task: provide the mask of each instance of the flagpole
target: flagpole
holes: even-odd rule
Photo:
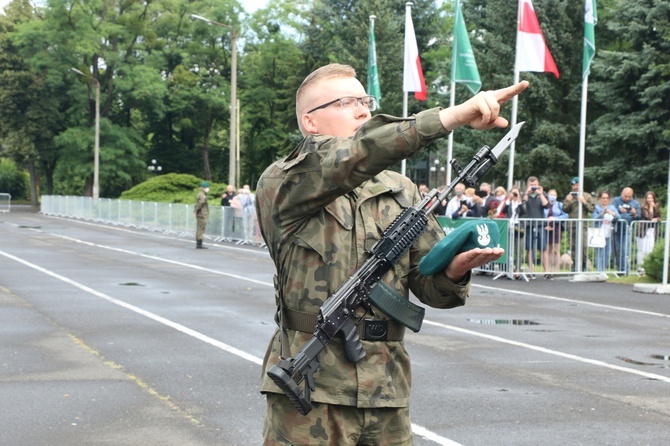
[[[458,53],[458,48],[456,34],[455,33],[453,38],[452,57],[451,77],[450,88],[450,98],[449,107],[451,108],[455,106],[455,94],[456,56]],[[453,159],[453,131],[450,131],[448,138],[448,143],[447,164]],[[446,183],[447,185],[451,184],[451,170],[450,166],[446,166]],[[455,0],[454,21],[454,31],[456,26],[457,14],[459,6],[459,0]]]
[[[453,129],[448,136],[448,145],[447,162],[450,162],[453,158]],[[455,83],[452,76],[452,80],[450,84],[450,99],[449,106],[450,108],[455,106]],[[447,185],[451,184],[451,170],[450,166],[446,166],[446,183]]]
[[[406,118],[408,115],[408,91],[403,91],[403,118]],[[403,159],[401,163],[401,174],[406,177],[406,159]],[[406,18],[411,12],[411,8],[413,4],[412,2],[406,2]],[[407,30],[404,31],[407,32]]]
[[[519,84],[519,75],[518,64],[519,54],[518,47],[520,20],[521,14],[522,0],[518,0],[517,28],[516,43],[515,55],[513,85]],[[508,181],[507,186],[508,193],[513,188],[514,169],[515,141],[513,141],[509,149]],[[518,100],[518,95],[513,97],[512,104],[511,125],[513,129],[517,122]]]

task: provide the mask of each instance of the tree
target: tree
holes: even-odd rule
[[[7,8],[7,16],[0,16],[0,135],[4,149],[4,154],[12,159],[20,166],[27,168],[30,175],[30,198],[33,205],[38,204],[38,168],[40,161],[47,175],[47,192],[51,193],[53,189],[52,174],[59,155],[53,139],[56,134],[64,128],[64,123],[59,119],[64,103],[62,96],[58,92],[62,90],[62,83],[42,67],[31,65],[24,52],[24,47],[19,40],[15,38],[15,29],[31,22],[36,17],[36,13],[27,1],[16,1]]]
[[[641,195],[647,190],[654,189],[658,192],[667,181],[667,171],[670,143],[670,10],[667,2],[659,0],[619,0],[616,13],[611,14],[607,22],[600,21],[598,28],[604,26],[607,39],[598,51],[593,65],[590,84],[591,96],[595,105],[592,109],[597,117],[589,126],[588,143],[591,164],[587,171],[588,175],[598,180],[598,184],[616,194],[622,187],[630,186]]]

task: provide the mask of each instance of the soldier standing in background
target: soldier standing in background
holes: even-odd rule
[[[570,219],[577,220],[579,217],[579,207],[582,209],[581,219],[589,219],[595,209],[596,204],[594,199],[590,194],[581,192],[580,191],[579,177],[575,177],[570,180],[571,189],[570,193],[565,197],[563,204],[563,211],[567,213]],[[581,261],[581,271],[587,271],[587,240],[588,222],[582,222],[582,253],[577,253],[578,226],[574,224],[572,233],[570,239],[570,247],[573,258],[573,271],[577,270],[578,261]]]
[[[196,249],[208,249],[203,246],[203,239],[209,214],[207,198],[207,194],[209,190],[209,183],[205,181],[201,183],[201,187],[199,193],[197,194],[196,201],[194,208],[194,214],[197,220],[196,243]]]
[[[406,207],[418,204],[421,199],[417,186],[406,177],[387,169],[464,124],[479,129],[508,126],[507,120],[499,116],[500,105],[525,89],[526,81],[505,89],[480,93],[463,104],[447,109],[434,108],[407,118],[371,114],[376,108],[376,98],[367,95],[353,68],[344,65],[332,64],[317,69],[304,80],[296,95],[296,112],[299,126],[305,138],[288,156],[272,164],[261,176],[256,192],[256,209],[262,234],[277,269],[275,280],[279,327],[274,334],[264,360],[261,392],[267,395],[267,410],[263,432],[265,445],[324,444],[412,445],[412,430],[409,418],[410,360],[403,342],[404,327],[379,312],[369,315],[361,308],[355,314],[366,356],[355,364],[347,360],[342,341],[338,336],[319,354],[321,367],[315,376],[314,407],[306,416],[301,416],[288,398],[265,373],[271,366],[299,351],[311,339],[321,305],[367,258],[367,252],[381,236],[384,230]],[[445,270],[430,276],[422,276],[418,270],[419,261],[445,234],[432,214],[427,229],[415,244],[384,277],[384,282],[408,299],[410,290],[425,304],[439,308],[451,308],[464,304],[470,288],[471,269],[500,258],[504,251],[500,248],[473,249],[457,255]],[[372,336],[368,326],[387,326],[382,336]]]

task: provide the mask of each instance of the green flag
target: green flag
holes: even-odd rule
[[[594,28],[597,22],[596,0],[585,0],[585,17],[584,40],[583,63],[583,78],[589,75],[591,62],[595,54],[595,37]]]
[[[460,1],[455,1],[455,17],[453,47],[452,72],[452,81],[458,83],[464,83],[474,95],[481,89],[481,82],[473,51],[471,47],[467,31],[460,6]]]
[[[377,101],[377,109],[381,108],[381,95],[378,71],[376,59],[375,39],[374,32],[374,22],[375,16],[371,14],[370,19],[369,44],[368,71],[367,88],[368,94],[375,97]]]

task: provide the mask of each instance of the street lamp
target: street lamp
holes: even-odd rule
[[[237,57],[237,32],[234,27],[194,14],[190,14],[191,18],[203,21],[230,29],[232,33],[231,48],[232,53],[231,60],[231,82],[230,105],[230,138],[229,169],[229,179],[228,184],[235,186],[236,182],[236,171],[237,151],[236,147],[237,143],[236,130],[237,119],[236,117],[237,111],[236,82],[237,75],[236,71]]]
[[[159,172],[163,171],[162,170],[162,168],[159,164],[158,166],[156,165],[157,163],[156,159],[152,159],[151,162],[151,164],[147,166],[147,169],[151,172],[153,173],[154,171]]]
[[[82,76],[90,79],[94,82],[96,87],[95,110],[95,128],[94,151],[94,174],[92,196],[95,201],[99,198],[99,144],[100,122],[100,84],[98,80],[92,76],[84,73],[73,67],[70,70]]]

